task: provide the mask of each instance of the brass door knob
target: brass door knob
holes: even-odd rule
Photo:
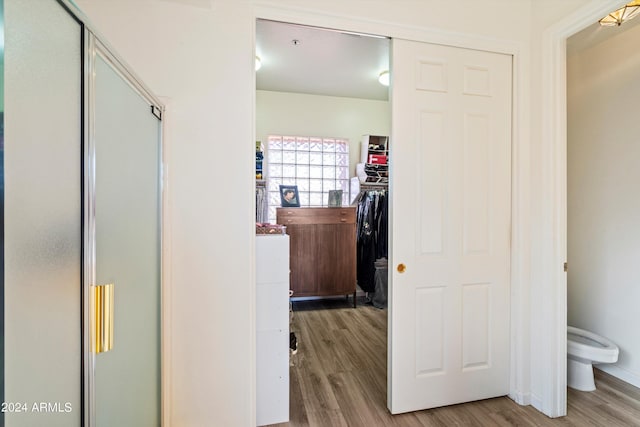
[[[406,267],[403,263],[399,263],[397,267],[397,271],[400,273],[404,273],[406,269]]]

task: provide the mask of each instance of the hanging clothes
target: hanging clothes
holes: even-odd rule
[[[388,196],[386,190],[378,195],[378,203],[375,216],[376,226],[376,259],[388,258]]]
[[[387,222],[388,202],[387,191],[382,189],[370,190],[364,189],[356,199],[357,205],[357,284],[364,292],[375,292],[375,261],[388,256],[388,226]]]

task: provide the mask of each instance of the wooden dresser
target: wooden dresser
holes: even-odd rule
[[[353,295],[355,308],[356,276],[356,207],[341,207],[339,208],[277,208],[277,223],[287,226],[287,233],[290,237],[290,285],[295,297],[310,296]]]

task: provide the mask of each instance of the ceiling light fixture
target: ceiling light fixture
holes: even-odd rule
[[[620,26],[624,22],[633,18],[640,13],[640,0],[635,0],[612,12],[600,20],[599,22],[601,26]]]
[[[258,71],[261,67],[261,61],[260,57],[256,55],[255,58],[255,70]]]
[[[385,86],[389,86],[390,82],[390,78],[389,71],[386,71],[386,70],[382,72],[379,75],[378,79],[379,83]]]

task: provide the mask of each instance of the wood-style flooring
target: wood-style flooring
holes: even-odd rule
[[[618,427],[640,426],[640,390],[596,369],[596,392],[580,392],[568,388],[568,416],[552,420],[530,406],[521,406],[505,397],[392,416],[386,406],[387,312],[362,303],[355,309],[343,299],[298,302],[294,303],[294,316],[292,328],[298,339],[298,353],[292,356],[290,371],[290,422],[277,426],[328,426],[369,427],[376,426],[419,427],[442,426],[579,426]]]

